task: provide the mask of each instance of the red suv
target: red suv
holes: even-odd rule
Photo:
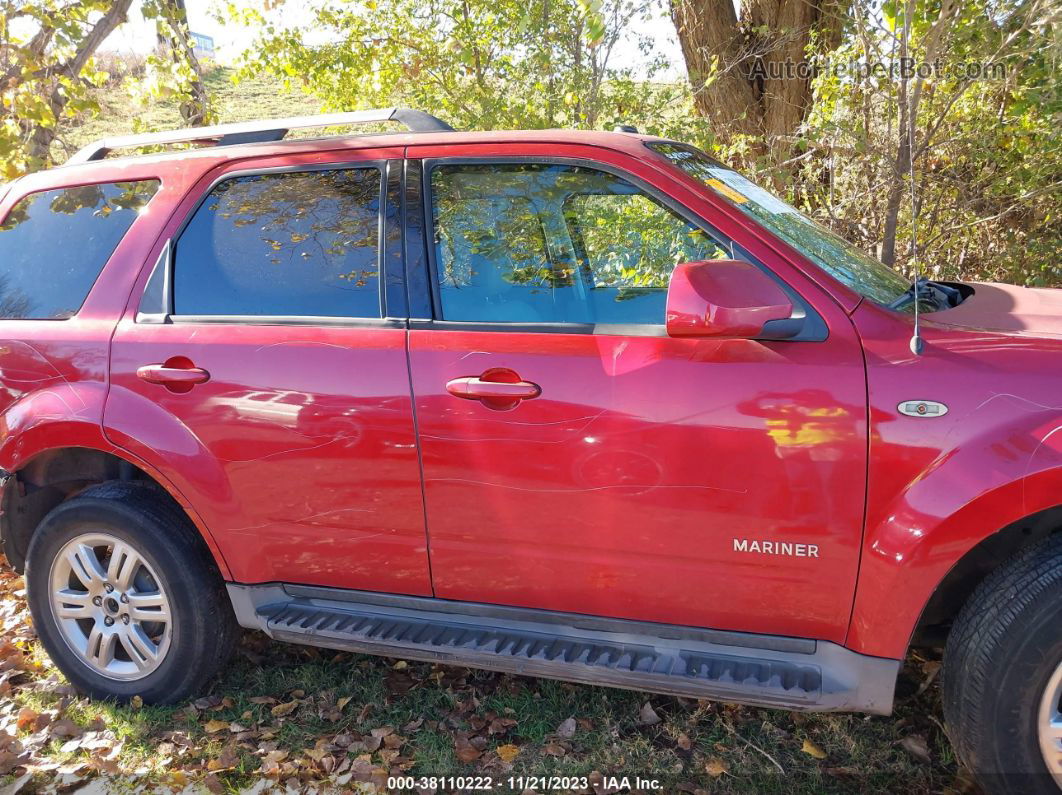
[[[910,645],[946,643],[945,712],[958,753],[995,792],[1056,792],[1062,780],[1062,301],[1059,291],[920,280],[913,285],[695,147],[630,132],[457,132],[423,112],[390,109],[109,139],[85,148],[65,166],[19,179],[0,201],[0,464],[4,469],[2,533],[8,561],[26,571],[31,607],[43,644],[73,685],[96,697],[172,703],[196,692],[227,658],[239,624],[287,641],[787,709],[890,712],[897,672]],[[289,128],[390,120],[407,124],[411,132],[281,141]],[[193,150],[106,159],[114,149],[191,142]]]

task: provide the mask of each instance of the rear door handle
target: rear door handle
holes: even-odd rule
[[[209,372],[204,369],[196,367],[188,367],[174,366],[168,362],[164,364],[151,364],[142,366],[137,369],[137,377],[145,381],[154,384],[191,387],[193,385],[207,382],[210,378]]]

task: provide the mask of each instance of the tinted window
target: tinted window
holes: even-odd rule
[[[592,169],[562,165],[493,164],[437,166],[432,173],[436,260],[443,319],[465,321],[663,324],[667,284],[677,262],[727,257],[726,248],[624,179]]]
[[[685,145],[651,142],[648,146],[693,178],[705,184],[732,203],[742,212],[787,242],[831,275],[854,290],[878,303],[889,304],[910,288],[910,282],[901,275],[726,166],[696,149]]]
[[[158,189],[158,180],[89,185],[29,194],[14,205],[0,227],[0,318],[64,319],[76,314],[103,267],[137,216]]]
[[[378,248],[381,178],[379,169],[367,168],[258,175],[234,178],[219,184],[195,213],[176,245],[174,267],[174,312],[180,315],[303,316],[376,318],[380,316]]]

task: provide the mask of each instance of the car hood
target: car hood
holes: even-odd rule
[[[971,283],[974,293],[958,306],[948,310],[923,316],[928,320],[945,325],[966,327],[1062,337],[1062,289],[1020,287],[1001,283]]]

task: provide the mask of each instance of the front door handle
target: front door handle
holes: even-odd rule
[[[538,384],[525,381],[515,372],[507,368],[491,368],[480,375],[456,378],[446,383],[446,390],[453,396],[470,400],[479,400],[485,407],[496,410],[504,410],[515,408],[521,401],[536,398],[542,393]]]
[[[541,388],[536,384],[524,381],[510,382],[485,381],[479,377],[463,377],[450,380],[446,386],[448,392],[456,397],[477,400],[488,398],[496,398],[506,400],[519,400],[535,398],[541,394]]]
[[[190,391],[195,385],[210,381],[210,374],[207,370],[197,367],[187,357],[180,356],[167,359],[164,363],[143,365],[136,370],[137,377],[149,383],[161,385],[172,392],[181,393]]]

